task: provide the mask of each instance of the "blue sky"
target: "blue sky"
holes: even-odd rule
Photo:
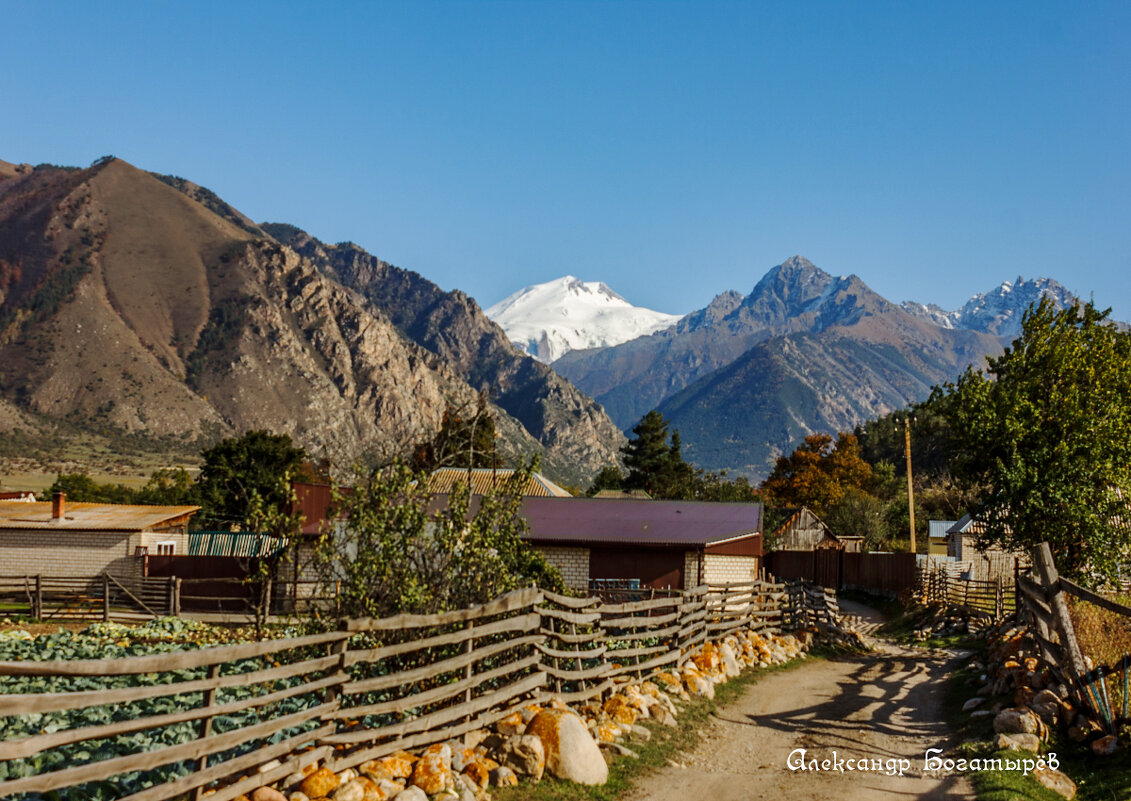
[[[670,312],[690,312],[727,288],[748,292],[767,269],[798,252],[833,274],[856,273],[888,299],[932,301],[951,308],[1007,279],[1050,276],[1131,320],[1131,3],[552,3],[254,3],[162,2],[98,4],[0,0],[7,30],[0,84],[0,159],[83,165],[111,153],[146,169],[180,175],[210,188],[256,220],[292,222],[326,241],[354,240],[380,257],[490,304],[521,286],[568,274],[608,283],[634,303]]]

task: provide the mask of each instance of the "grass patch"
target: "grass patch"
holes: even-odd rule
[[[764,676],[793,669],[813,659],[825,658],[830,652],[814,649],[806,660],[797,659],[783,665],[766,668],[748,668],[736,678],[716,686],[713,700],[693,696],[690,702],[679,702],[678,727],[668,728],[646,719],[639,722],[653,733],[647,743],[630,737],[621,743],[636,753],[638,758],[614,756],[610,762],[608,782],[600,786],[589,786],[548,778],[538,783],[527,780],[512,788],[492,789],[492,796],[500,801],[614,801],[631,788],[637,779],[694,748],[700,741],[702,727],[713,713],[733,702]]]
[[[1126,801],[1131,798],[1131,772],[1125,766],[1125,752],[1106,758],[1097,757],[1090,750],[1055,734],[1054,739],[1046,745],[1047,751],[1057,755],[1060,770],[1077,783],[1079,801]],[[993,746],[994,733],[991,716],[972,717],[961,707],[981,683],[979,673],[964,666],[949,677],[944,705],[947,721],[957,736],[965,742],[956,749],[955,758],[1004,759],[1035,758],[1030,752],[997,750]],[[989,771],[969,773],[978,801],[1063,801],[1061,796],[1043,787],[1034,779],[1015,771]],[[1006,706],[1013,706],[1010,696],[988,698],[981,708],[989,708],[999,702]],[[968,644],[984,664],[986,647],[985,641],[974,641]]]

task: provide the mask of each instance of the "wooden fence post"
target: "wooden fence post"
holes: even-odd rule
[[[103,622],[109,622],[110,618],[110,582],[108,573],[104,572],[102,575],[103,583]]]
[[[175,577],[170,576],[167,582],[166,591],[166,602],[167,614],[171,616],[175,616]]]
[[[176,576],[174,587],[174,604],[173,615],[179,617],[181,614],[182,579]]]
[[[1055,624],[1061,639],[1061,645],[1078,680],[1087,673],[1087,668],[1079,648],[1065,598],[1059,584],[1059,577],[1048,543],[1041,543],[1034,551],[1033,556],[1053,613]]]
[[[34,605],[33,618],[39,620],[43,620],[43,603],[42,580],[42,575],[36,575],[35,580],[35,588]]]
[[[474,635],[468,637],[465,648],[465,652],[470,656],[474,651]],[[470,682],[473,676],[473,663],[469,662],[465,669],[465,678]],[[465,702],[470,702],[472,699],[472,688],[469,686],[465,693]],[[475,627],[475,623],[473,619],[467,622],[467,629],[470,633]],[[557,688],[560,693],[560,680]],[[557,661],[555,660],[555,667],[557,667]]]
[[[212,716],[208,715],[200,721],[198,732],[198,739],[204,739],[211,735],[212,721]],[[216,687],[205,691],[203,707],[210,708],[215,704],[217,692]],[[212,664],[209,669],[208,677],[215,680],[220,674],[221,664]],[[207,785],[201,785],[194,790],[193,797],[194,801],[199,801],[202,797]],[[208,756],[203,756],[198,759],[197,766],[197,771],[203,771],[208,765]]]

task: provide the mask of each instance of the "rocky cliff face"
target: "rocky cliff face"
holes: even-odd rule
[[[486,391],[493,402],[520,423],[545,450],[544,458],[547,471],[578,483],[585,483],[601,466],[616,462],[625,437],[597,404],[548,367],[518,350],[508,339],[502,329],[487,318],[474,299],[459,291],[445,292],[419,274],[393,266],[350,243],[327,245],[291,225],[263,224],[263,229],[310,260],[326,274],[362,295],[389,318],[402,334],[432,353],[474,389]]]
[[[518,363],[507,368],[491,341],[502,332],[475,322],[475,302],[459,293],[440,293],[421,279],[356,254],[356,272],[340,272],[385,299],[398,318],[393,321],[373,299],[338,282],[335,269],[274,239],[211,193],[180,179],[156,178],[117,159],[83,170],[0,167],[0,392],[5,410],[182,445],[188,451],[220,436],[262,427],[290,435],[313,452],[345,465],[364,453],[399,452],[435,431],[447,406],[471,408],[484,384],[526,417],[523,422],[497,409],[504,453],[547,452],[547,470],[563,480],[580,481],[613,458],[619,434],[596,405],[558,377]]]

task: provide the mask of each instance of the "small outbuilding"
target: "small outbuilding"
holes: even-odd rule
[[[953,520],[929,520],[928,527],[928,554],[932,556],[939,556],[944,557],[948,556],[949,546],[949,530],[958,522]]]
[[[1012,582],[1017,568],[1027,568],[1030,564],[1029,556],[1023,551],[1008,551],[996,544],[981,549],[977,543],[978,536],[985,533],[985,524],[966,514],[948,529],[948,556],[952,557],[958,562],[969,566],[965,574],[966,578],[982,581],[1001,579],[1006,582]]]
[[[51,502],[0,501],[0,565],[5,575],[48,575],[54,577],[90,577],[106,572],[119,577],[138,577],[142,575],[145,555],[174,555],[188,553],[188,524],[199,506],[160,506],[93,503],[67,503],[64,493],[56,493]]]
[[[761,504],[588,498],[525,498],[521,511],[529,524],[528,540],[560,571],[567,586],[584,591],[594,579],[637,581],[641,587],[685,589],[704,583],[718,583],[750,580],[758,576],[762,557]]]
[[[770,539],[773,550],[788,551],[839,550],[851,553],[862,552],[863,537],[857,536],[837,535],[808,507],[783,510],[788,517],[773,533]]]

